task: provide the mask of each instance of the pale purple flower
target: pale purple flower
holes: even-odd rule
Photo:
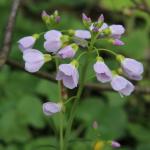
[[[124,42],[119,39],[115,39],[112,41],[113,45],[118,46],[123,46],[124,44]]]
[[[43,65],[45,61],[44,59],[44,55],[39,51],[35,49],[29,49],[23,52],[23,58],[25,62],[25,70],[32,73],[37,72]]]
[[[29,36],[21,38],[18,42],[20,50],[23,52],[24,50],[32,48],[35,43],[36,39],[36,38],[32,36]]]
[[[45,115],[50,116],[56,113],[61,111],[62,107],[62,104],[61,103],[47,102],[43,104],[43,111]]]
[[[61,47],[62,46],[62,42],[59,40],[48,40],[44,42],[44,47],[48,53],[49,52],[56,53]]]
[[[125,28],[121,25],[113,25],[109,26],[109,28],[111,32],[112,37],[119,39],[124,32],[125,32]]]
[[[126,79],[124,77],[117,75],[115,75],[112,80],[111,83],[112,88],[116,91],[117,91],[122,95],[129,96],[134,90],[134,85]]]
[[[75,30],[75,37],[77,37],[83,39],[90,39],[91,37],[91,33],[87,30]]]
[[[76,52],[76,49],[73,48],[72,45],[69,45],[61,49],[60,50],[58,53],[59,56],[64,59],[67,58],[73,58]]]
[[[89,28],[91,31],[96,30],[98,32],[102,32],[104,29],[108,28],[108,25],[105,23],[104,22],[100,28],[95,27],[93,23]],[[103,33],[101,33],[101,34],[102,34]]]
[[[110,82],[112,79],[112,75],[111,71],[104,62],[100,61],[98,61],[94,64],[93,68],[94,66],[94,70],[96,73],[97,80],[103,83]]]
[[[44,43],[44,47],[46,50],[46,51],[55,53],[61,48],[62,44],[61,38],[62,36],[61,32],[60,32],[56,30],[51,30],[47,32],[46,32],[44,36],[44,37],[46,41]]]
[[[77,87],[78,82],[79,78],[78,70],[77,69],[74,65],[70,64],[61,64],[59,67],[58,74],[57,72],[56,80],[62,80],[65,87],[70,88],[68,89],[72,89],[76,87]]]
[[[108,28],[108,24],[107,23],[103,23],[103,25],[99,28],[99,32],[100,32]]]
[[[143,68],[143,64],[133,59],[129,58],[125,58],[121,61],[121,65],[125,74],[131,79],[136,80],[141,80],[142,78],[142,74],[144,70]]]
[[[111,144],[113,148],[117,148],[121,147],[120,143],[116,141],[112,141]]]
[[[60,31],[56,30],[51,30],[47,32],[44,34],[45,41],[46,40],[53,40],[51,41],[56,40],[60,40],[60,39],[62,35],[62,33]]]

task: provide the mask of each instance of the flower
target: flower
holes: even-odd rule
[[[59,67],[58,74],[57,72],[56,80],[62,80],[65,87],[66,87],[70,89],[74,89],[73,88],[77,87],[78,82],[79,78],[78,70],[76,68],[73,64],[61,64]]]
[[[94,129],[97,129],[98,128],[98,124],[97,121],[94,121],[92,126],[93,126]]]
[[[62,109],[62,104],[61,103],[47,102],[43,104],[43,111],[45,115],[50,116],[56,113],[61,111]]]
[[[115,40],[112,40],[113,45],[118,46],[123,46],[124,44],[124,42],[118,39],[113,39]]]
[[[119,143],[116,141],[112,141],[111,144],[113,148],[119,148],[121,146],[120,143]]]
[[[43,65],[45,61],[44,59],[44,55],[39,51],[35,49],[29,49],[23,52],[23,58],[25,62],[25,70],[32,73],[35,72],[37,72]]]
[[[62,35],[63,34],[59,31],[55,30],[51,30],[47,32],[44,34],[45,41],[46,40],[60,40],[60,39]]]
[[[35,43],[36,39],[35,37],[31,36],[27,36],[22,38],[18,41],[18,42],[20,50],[23,52],[24,50],[32,48]]]
[[[75,44],[71,44],[73,45],[69,45],[61,49],[58,53],[59,56],[64,59],[67,58],[73,58],[78,48],[79,47]]]
[[[110,26],[109,27],[109,28],[111,32],[111,36],[115,38],[119,39],[121,36],[125,31],[124,27],[121,25],[112,25]]]
[[[94,65],[93,67],[96,74],[97,80],[103,83],[110,82],[112,79],[112,75],[111,71],[104,62],[100,61],[97,61]]]
[[[44,43],[44,47],[46,50],[46,51],[55,53],[61,48],[62,44],[61,38],[62,36],[61,32],[60,32],[56,30],[51,30],[47,32],[46,32],[44,36],[44,37],[46,41]]]
[[[107,23],[103,23],[103,25],[99,28],[99,32],[100,32],[106,29],[107,27],[108,29],[108,24]]]
[[[75,37],[77,37],[83,39],[90,39],[91,37],[91,35],[89,31],[87,30],[75,30]]]
[[[125,74],[131,79],[136,80],[141,80],[142,78],[142,74],[144,70],[143,68],[143,64],[133,59],[129,58],[125,58],[121,61],[121,65]]]
[[[94,145],[94,149],[92,150],[103,150],[105,146],[105,142],[103,141],[97,141]]]
[[[101,14],[98,19],[98,22],[104,22],[104,16],[105,15]]]
[[[114,75],[114,76],[111,82],[111,85],[114,90],[117,91],[122,95],[129,96],[134,90],[134,85],[126,79],[123,77],[118,75]]]

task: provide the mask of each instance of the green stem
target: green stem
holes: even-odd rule
[[[111,54],[115,56],[115,58],[118,54],[110,50],[106,49],[99,49],[95,48],[96,52],[99,51],[103,51]]]
[[[85,81],[85,77],[86,77],[87,70],[89,63],[89,59],[90,53],[88,53],[92,50],[94,43],[95,39],[94,36],[91,40],[90,45],[88,48],[87,57],[85,62],[84,63],[84,67],[83,65],[80,81],[80,85],[78,89],[76,98],[74,102],[71,110],[69,119],[68,124],[68,125],[65,136],[65,150],[67,149],[69,137],[71,133],[71,130],[72,126],[76,111],[77,106],[81,96],[83,89]]]
[[[64,150],[64,145],[63,132],[63,122],[64,118],[63,120],[64,115],[62,111],[60,113],[60,132],[59,130],[60,138],[60,150]],[[62,82],[58,81],[58,85],[59,95],[59,100],[63,105],[63,100],[61,92],[61,83]],[[56,67],[58,70],[58,66],[59,64],[57,57],[55,60],[56,62]]]

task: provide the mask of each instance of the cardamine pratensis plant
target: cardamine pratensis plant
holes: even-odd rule
[[[56,26],[61,20],[61,18],[56,10],[52,15],[48,15],[44,10],[42,16],[43,21],[47,27],[48,31],[37,34],[37,33],[31,36],[27,36],[22,38],[18,41],[19,47],[23,55],[23,59],[25,62],[25,70],[31,73],[39,71],[44,64],[55,60],[57,72],[56,76],[56,80],[58,80],[59,94],[60,92],[58,103],[48,102],[43,104],[43,111],[45,115],[50,116],[54,115],[56,113],[60,113],[60,141],[59,150],[68,150],[68,143],[70,139],[71,128],[75,116],[75,112],[82,93],[83,88],[85,83],[85,77],[87,73],[87,69],[89,64],[89,57],[92,55],[97,55],[95,58],[95,63],[91,69],[94,69],[95,75],[98,81],[104,83],[110,83],[112,89],[118,92],[122,96],[129,96],[134,90],[134,85],[127,79],[137,80],[141,80],[143,71],[143,65],[139,62],[131,58],[125,58],[123,55],[115,53],[114,51],[102,48],[97,48],[95,43],[99,41],[104,38],[110,43],[116,46],[121,46],[125,44],[121,40],[121,36],[125,33],[125,28],[121,25],[115,25],[117,24],[109,25],[104,22],[104,16],[101,14],[97,21],[94,22],[88,17],[83,13],[82,15],[82,19],[85,29],[85,30],[80,29],[74,30],[64,30],[60,31],[56,30]],[[104,60],[101,55],[101,51],[109,54],[115,56],[116,61],[120,62],[120,67],[113,71],[106,65]],[[102,150],[104,145],[108,144],[114,147],[120,147],[119,142],[113,141],[96,141],[94,145],[94,150]],[[64,129],[64,116],[66,113],[65,105],[74,99],[71,110],[68,114],[70,114],[68,120],[66,129]],[[45,40],[43,44],[46,54],[44,54],[39,50],[33,48],[34,44],[40,37],[44,37]],[[71,89],[78,88],[76,96],[71,97],[66,99],[63,93],[65,87]],[[84,57],[86,58],[82,70],[79,76],[78,68],[82,67],[80,64],[80,59]],[[62,64],[62,60],[66,59],[70,63]],[[96,122],[93,128],[97,128]]]

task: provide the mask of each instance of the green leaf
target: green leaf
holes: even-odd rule
[[[20,122],[22,122],[22,124],[29,124],[35,127],[40,128],[44,127],[45,123],[44,122],[44,115],[42,111],[42,105],[39,99],[33,96],[24,96],[17,104],[17,110],[20,118]]]
[[[54,101],[58,102],[59,97],[59,93],[57,84],[55,83],[49,82],[51,81],[41,80],[38,85],[36,90],[37,92],[38,93],[43,95],[49,98],[47,99],[50,101]]]
[[[139,141],[147,143],[149,143],[150,135],[150,130],[144,127],[139,124],[131,123],[129,123],[128,126],[128,128],[132,135],[133,136]]]
[[[21,142],[27,141],[30,137],[30,134],[26,127],[21,124],[20,123],[18,120],[18,116],[16,111],[14,110],[9,110],[3,114],[0,119],[1,124],[0,125],[0,139],[1,137],[4,141],[8,142],[16,140],[16,141]]]

